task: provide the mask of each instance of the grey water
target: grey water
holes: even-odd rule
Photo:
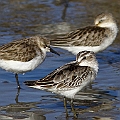
[[[120,120],[120,39],[119,41],[120,36],[118,32],[117,37],[113,44],[104,51],[97,54],[97,59],[99,63],[99,72],[96,79],[93,84],[77,94],[74,101],[74,108],[78,117],[74,118],[73,112],[72,112],[70,104],[70,100],[68,100],[67,105],[68,117],[66,117],[66,111],[63,104],[63,97],[50,92],[29,88],[22,83],[26,80],[36,80],[44,77],[56,68],[69,62],[75,60],[75,56],[67,51],[58,48],[54,49],[62,55],[58,56],[51,53],[47,53],[46,60],[36,69],[23,75],[19,73],[19,79],[22,89],[18,91],[15,79],[13,73],[10,73],[4,70],[0,69],[0,120],[74,120],[72,119],[81,120]],[[119,0],[92,0],[94,1],[86,0],[36,0],[0,0],[0,46],[13,40],[19,39],[36,35],[51,36],[64,34],[81,27],[93,24],[95,17],[102,12],[111,12],[114,16],[117,22],[119,29],[120,21],[120,8],[119,10],[120,4]]]

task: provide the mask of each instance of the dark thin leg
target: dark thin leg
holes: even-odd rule
[[[18,102],[19,104],[18,99],[20,91],[20,89],[18,89],[15,100],[17,104]]]
[[[18,79],[18,74],[16,72],[15,76],[18,88],[19,89],[21,89]]]
[[[64,106],[66,113],[66,117],[68,117],[67,105],[67,102],[65,96],[64,98]]]
[[[73,101],[71,98],[71,108],[75,118],[77,118],[76,112],[74,108]]]
[[[64,5],[65,3],[64,8],[62,13],[62,17],[60,17],[64,20],[65,20],[66,14],[66,13],[68,6],[69,0],[65,0],[65,1]]]

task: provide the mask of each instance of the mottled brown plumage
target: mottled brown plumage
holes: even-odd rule
[[[2,46],[0,46],[0,59],[9,60],[19,61],[26,62],[31,60],[35,57],[40,54],[42,55],[43,54],[41,48],[41,47],[45,47],[49,46],[47,44],[47,39],[43,37],[38,36],[34,36],[34,37],[27,38],[19,40],[15,40],[15,41],[9,43]],[[43,43],[43,40],[45,44],[41,45],[43,44],[38,41],[42,41]]]
[[[64,35],[60,37],[57,37],[53,39],[51,39],[50,43],[52,46],[61,48],[69,51],[76,55],[77,55],[78,52],[85,50],[92,51],[96,53],[105,49],[110,45],[112,44],[116,37],[118,30],[116,23],[112,15],[113,14],[107,13],[103,13],[99,15],[98,15],[95,20],[94,23],[95,25],[93,26],[89,26],[82,28],[76,30]]]
[[[49,74],[45,77],[39,80],[33,81],[25,81],[25,84],[29,86],[34,88],[41,89],[53,92],[58,94],[63,95],[70,98],[74,98],[74,95],[79,91],[85,86],[94,80],[97,74],[98,70],[98,64],[95,57],[94,53],[89,51],[83,51],[79,53],[78,52],[76,59],[76,61],[74,61],[64,65],[65,66],[60,67]]]
[[[59,54],[51,48],[50,49],[50,44],[45,37],[37,36],[33,36],[33,37],[21,39],[22,40],[16,40],[6,44],[2,46],[0,46],[0,66],[1,68],[11,72],[15,73],[16,83],[17,81],[18,88],[20,88],[19,82],[18,79],[18,73],[25,73],[29,71],[33,70],[41,64],[44,60],[46,56],[46,52],[49,51],[50,53],[50,51],[54,53]]]
[[[79,64],[73,63],[72,64],[68,64],[61,67],[57,69],[53,72],[48,75],[44,78],[38,81],[34,82],[33,81],[33,85],[39,85],[44,88],[45,86],[45,89],[50,89],[50,87],[54,87],[55,85],[56,89],[63,90],[67,88],[67,90],[72,89],[75,87],[81,86],[80,85],[81,83],[85,81],[88,76],[90,75],[92,76],[94,72],[92,71],[95,71],[91,68],[86,66],[81,66],[80,68]]]
[[[56,46],[99,46],[104,40],[106,38],[111,34],[110,30],[106,28],[102,28],[95,26],[89,26],[87,27],[78,29],[75,31],[73,31],[66,35],[55,39],[53,40],[51,40],[51,45]]]

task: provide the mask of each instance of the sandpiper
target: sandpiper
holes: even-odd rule
[[[46,56],[46,52],[48,51],[50,52],[50,51],[54,53],[59,54],[51,48],[45,37],[38,36],[34,36],[32,37],[19,40],[16,40],[4,45],[0,46],[0,66],[1,68],[6,70],[7,71],[15,73],[15,76],[18,88],[20,88],[20,85],[18,79],[18,73],[25,73],[29,71],[33,70],[41,64],[44,60]]]
[[[76,61],[73,61],[62,66],[52,72],[45,77],[39,80],[31,81],[25,81],[25,84],[29,86],[30,87],[38,89],[50,91],[57,94],[64,96],[68,98],[73,99],[76,93],[82,89],[84,87],[90,83],[94,80],[97,74],[98,70],[98,63],[95,56],[94,52],[88,51],[81,51],[83,52],[79,52],[76,57]]]
[[[58,47],[67,50],[71,52],[72,52],[75,56],[78,52],[86,50],[95,52],[96,53],[105,49],[110,45],[112,44],[116,37],[118,30],[117,25],[111,13],[103,13],[99,15],[98,15],[95,20],[94,23],[96,25],[92,26],[88,26],[83,28],[78,29],[67,34],[61,37],[58,37],[52,40],[50,44],[55,47]]]

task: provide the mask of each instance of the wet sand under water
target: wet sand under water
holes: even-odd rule
[[[82,1],[76,0],[71,0],[67,2],[63,0],[59,1],[59,0],[42,1],[36,0],[32,1],[24,0],[16,0],[9,1],[5,0],[0,2],[0,45],[4,44],[13,40],[40,34],[49,36],[50,35],[62,34],[81,27],[86,25],[93,24],[93,20],[96,15],[102,12],[107,11],[113,13],[117,21],[119,28],[120,18],[119,14],[120,12],[120,8],[119,10],[120,2],[117,0],[112,0],[106,1],[100,0],[91,2],[87,0]],[[63,97],[52,93],[40,90],[29,88],[22,83],[26,80],[36,80],[42,78],[55,69],[60,66],[71,61],[75,60],[75,56],[68,52],[64,50],[56,48],[56,49],[62,56],[57,56],[51,53],[48,53],[45,61],[38,68],[33,71],[29,72],[24,75],[19,75],[19,80],[22,88],[19,92],[16,87],[16,82],[13,74],[0,69],[0,120],[49,120],[70,120],[75,119],[73,115],[70,104],[69,98],[67,102],[67,108],[68,116],[66,119],[66,112],[63,103]],[[77,94],[74,101],[74,108],[76,112],[77,116],[79,120],[120,120],[120,57],[120,43],[119,39],[120,37],[119,32],[114,44],[102,52],[97,54],[97,58],[99,63],[99,72],[97,77],[93,84]]]

